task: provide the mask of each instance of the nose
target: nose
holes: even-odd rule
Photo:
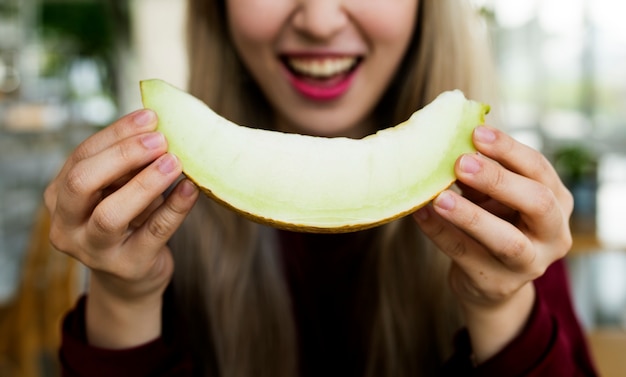
[[[296,29],[305,34],[315,39],[323,39],[331,37],[340,31],[349,21],[348,16],[342,4],[343,0],[301,0],[297,8],[293,17],[293,24]]]

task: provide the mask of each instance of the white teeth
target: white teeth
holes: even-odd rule
[[[347,71],[353,67],[357,60],[357,57],[333,57],[331,58],[316,59],[308,58],[289,58],[288,61],[289,66],[297,73],[318,78],[327,78]]]

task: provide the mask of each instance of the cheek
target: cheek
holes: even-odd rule
[[[371,43],[383,42],[389,46],[403,46],[407,44],[411,37],[415,27],[417,16],[418,0],[371,0],[368,7],[359,7],[359,2],[364,0],[351,0],[353,12],[360,25],[369,37]]]
[[[256,44],[270,42],[278,35],[289,12],[291,0],[229,0],[227,3],[227,10],[229,30],[235,42],[240,48],[243,46],[251,47]]]

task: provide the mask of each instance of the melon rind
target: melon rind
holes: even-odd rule
[[[275,227],[299,231],[329,233],[353,231],[380,225],[415,211],[455,182],[454,163],[460,155],[475,151],[471,137],[474,128],[483,123],[489,109],[488,105],[466,99],[462,92],[457,90],[442,93],[431,103],[415,113],[405,122],[361,139],[319,137],[250,128],[236,124],[220,116],[197,98],[161,80],[141,80],[141,90],[144,106],[155,111],[159,117],[157,129],[166,136],[169,150],[181,160],[184,173],[212,198],[255,221]]]

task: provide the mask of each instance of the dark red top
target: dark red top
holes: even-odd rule
[[[328,370],[334,371],[334,375],[346,377],[363,375],[364,356],[360,350],[363,340],[360,329],[355,326],[359,304],[354,293],[360,264],[364,263],[364,253],[359,253],[367,239],[353,236],[312,236],[304,242],[303,236],[295,234],[283,234],[283,241],[291,246],[283,254],[286,276],[293,302],[300,349],[300,368],[302,376],[329,376]],[[542,277],[536,280],[537,299],[524,331],[497,355],[475,368],[470,361],[471,348],[467,331],[461,331],[454,340],[455,354],[442,368],[442,376],[596,376],[584,335],[573,310],[564,262],[560,261],[550,267]],[[84,311],[86,298],[82,297],[65,319],[63,325],[63,342],[59,353],[65,376],[133,376],[192,376],[193,365],[180,336],[176,335],[176,323],[169,300],[164,300],[163,336],[151,342],[131,349],[107,350],[89,346],[86,340]]]

